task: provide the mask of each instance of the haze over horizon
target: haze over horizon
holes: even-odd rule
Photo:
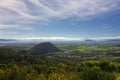
[[[118,0],[106,0],[108,1],[102,0],[92,0],[94,1],[86,0],[0,0],[0,39],[22,39],[29,40],[34,39],[53,40],[74,40],[93,39],[120,39],[120,1]]]

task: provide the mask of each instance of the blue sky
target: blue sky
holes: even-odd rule
[[[120,1],[118,0],[70,0],[0,0],[0,38],[11,39],[27,39],[25,40],[34,39],[53,40],[74,40],[93,39],[116,39],[120,38]]]

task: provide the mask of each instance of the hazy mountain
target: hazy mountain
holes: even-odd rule
[[[12,39],[0,39],[0,41],[16,41],[18,40]]]
[[[90,39],[86,39],[85,42],[94,42],[95,40]]]
[[[120,42],[120,39],[109,39],[107,40],[106,41],[116,42]]]

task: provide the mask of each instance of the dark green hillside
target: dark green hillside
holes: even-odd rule
[[[56,46],[49,42],[43,42],[45,43],[41,43],[35,46],[31,49],[31,53],[34,54],[44,55],[44,54],[52,52],[60,52],[61,50],[56,47]]]

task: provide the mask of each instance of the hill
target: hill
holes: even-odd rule
[[[54,52],[60,52],[61,50],[56,47],[56,46],[49,42],[43,42],[45,43],[41,43],[35,46],[31,49],[31,53],[34,54],[38,54],[43,55],[47,53]]]

